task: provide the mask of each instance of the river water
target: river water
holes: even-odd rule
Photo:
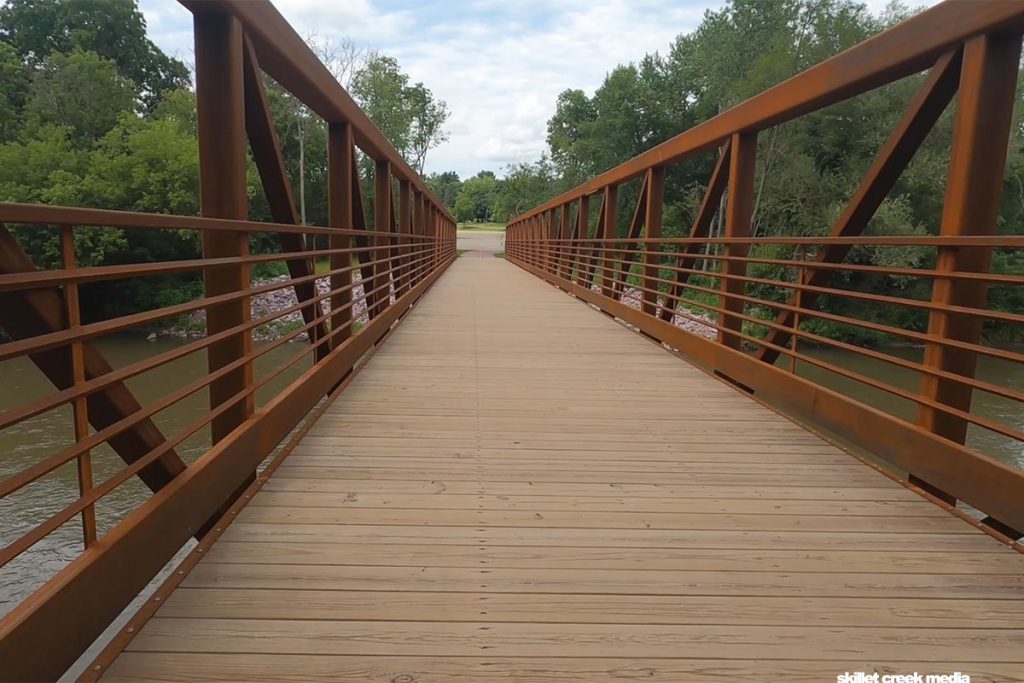
[[[81,529],[77,518],[0,570],[0,614],[5,613],[81,551]],[[0,501],[0,546],[6,545],[78,497],[76,468],[72,462],[32,485]],[[73,442],[68,408],[61,408],[0,432],[0,480]],[[207,374],[204,354],[194,353],[127,382],[143,406],[167,393]],[[52,392],[52,387],[28,359],[0,362],[0,413]],[[808,365],[800,365],[798,372],[848,395],[912,420],[916,410],[910,403]],[[122,367],[187,342],[168,339],[149,342],[139,335],[125,335],[98,341],[99,348],[114,367]],[[808,352],[828,362],[914,390],[919,382],[915,373],[845,352],[820,350]],[[149,491],[135,478],[108,494],[97,508],[98,526],[102,534],[148,497]],[[163,433],[170,436],[202,417],[208,409],[205,393],[199,392],[156,416],[155,420]],[[1024,444],[972,427],[968,444],[1013,466],[1024,468]],[[974,411],[1024,431],[1024,412],[1018,404],[977,392]],[[978,369],[979,378],[1024,391],[1024,366],[985,358]],[[95,482],[103,481],[123,465],[109,449],[98,449],[93,453]],[[257,371],[276,367],[305,348],[287,343],[269,352],[257,362]],[[264,388],[256,398],[261,403],[292,381],[309,364],[305,360]],[[209,434],[204,430],[177,449],[184,460],[191,462],[208,448]],[[895,349],[888,353],[917,361],[922,354],[919,349]]]
[[[82,550],[82,531],[78,516],[0,570],[0,615],[4,614]],[[0,501],[0,547],[5,546],[78,498],[77,470],[73,461]],[[68,407],[62,407],[0,431],[0,481],[75,442]],[[144,407],[207,374],[205,353],[197,351],[125,382]],[[27,357],[0,362],[0,413],[54,393],[54,388]],[[95,344],[115,369],[160,354],[189,342],[167,338],[148,342],[143,335],[129,334],[100,339]],[[103,497],[95,509],[100,536],[142,503],[151,493],[135,476]],[[202,418],[209,410],[205,391],[199,391],[153,417],[162,434],[173,435]],[[256,360],[256,377],[282,365],[309,345],[288,343],[271,350]],[[101,483],[123,467],[123,461],[106,446],[92,451],[94,482]],[[308,356],[256,392],[259,405],[277,393],[309,366]],[[192,462],[210,447],[209,429],[202,429],[175,449],[185,462]]]

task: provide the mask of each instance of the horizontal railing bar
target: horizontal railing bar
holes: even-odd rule
[[[27,354],[39,352],[138,326],[165,318],[178,316],[214,305],[230,302],[322,279],[324,275],[314,274],[251,289],[210,297],[199,298],[185,303],[84,325],[71,329],[65,329],[45,334],[0,344],[0,361]],[[307,306],[314,305],[308,298],[303,303]]]
[[[1024,275],[1003,274],[986,272],[944,271],[920,268],[905,268],[876,266],[838,262],[817,261],[812,259],[802,260],[784,259],[750,256],[736,256],[712,253],[686,253],[630,249],[626,252],[637,255],[655,255],[672,260],[683,258],[698,260],[709,260],[729,262],[763,264],[809,270],[824,270],[873,273],[885,275],[893,275],[942,279],[980,281],[1003,285],[1024,286]]]
[[[1012,362],[1024,362],[1024,355],[1006,350],[962,341],[901,328],[898,328],[856,318],[852,318],[815,309],[802,308],[781,302],[776,302],[731,292],[727,292],[686,282],[680,286],[684,288],[702,292],[714,296],[722,295],[756,305],[762,305],[779,310],[784,310],[802,315],[841,323],[890,335],[898,336],[925,344],[932,343],[965,350]],[[678,267],[667,268],[676,272],[696,274],[715,279],[723,278],[721,274]],[[703,308],[705,306],[699,302],[666,292],[658,293],[673,299],[679,304],[684,303]],[[591,278],[597,274],[593,269],[593,264],[587,264],[588,274]],[[659,282],[675,286],[677,283],[659,278],[654,279]],[[757,323],[772,327],[767,320]],[[730,279],[731,275],[725,274],[724,279]],[[598,265],[596,270],[600,271],[602,267]],[[785,327],[780,329],[788,330],[792,328]],[[618,275],[623,272],[617,269]]]
[[[990,309],[973,308],[948,304],[939,304],[924,300],[910,299],[850,290],[845,290],[802,283],[777,280],[771,280],[749,276],[715,273],[666,265],[659,265],[659,269],[688,273],[749,283],[761,284],[831,296],[837,296],[890,305],[899,305],[926,310],[967,315],[1015,323],[1024,323],[1024,315]],[[619,253],[619,249],[612,253]],[[768,300],[761,300],[768,304]]]
[[[49,226],[110,227],[129,229],[164,229],[206,231],[259,232],[277,234],[339,235],[352,237],[389,235],[410,237],[424,241],[440,241],[440,237],[433,235],[379,231],[369,228],[339,228],[203,217],[148,213],[24,203],[0,202],[0,223]]]
[[[221,368],[189,386],[194,388],[179,396],[181,390],[170,396],[178,396],[170,402],[165,398],[136,412],[96,433],[55,455],[0,482],[0,500],[89,450],[103,444],[111,438],[187,396],[205,387],[221,376],[249,361],[253,360],[332,317],[338,313],[333,311],[322,315],[278,340],[260,347],[256,351]],[[217,341],[215,336],[198,340],[207,344],[199,345],[195,343],[187,345],[190,349],[172,360],[204,348],[212,341]],[[349,317],[343,325],[353,322],[352,310],[356,302],[366,298],[365,294],[337,310],[350,310]],[[317,303],[353,286],[348,285],[331,291],[316,299]],[[223,331],[220,335],[238,334],[239,329],[252,325],[248,324]],[[266,316],[255,323],[257,327],[269,321]],[[423,272],[426,266],[422,265],[416,267],[417,274]],[[150,366],[146,370],[166,364],[169,360]],[[324,339],[331,339],[335,333],[333,329]],[[309,349],[319,346],[322,340],[317,340]],[[120,371],[130,370],[131,365]],[[140,373],[134,371],[129,377]],[[68,400],[81,397],[77,395]],[[274,318],[281,316],[275,313]],[[161,355],[167,356],[170,352]]]
[[[251,320],[182,346],[122,368],[40,399],[35,402],[0,414],[0,430],[45,412],[76,399],[84,397],[106,388],[112,384],[122,381],[208,347],[212,344],[238,333],[257,328],[267,323],[311,305],[318,304],[330,295],[354,289],[359,284],[351,283],[324,296],[317,296],[255,320]],[[364,295],[353,301],[365,301],[367,294],[367,288],[364,284]],[[420,258],[420,262],[432,259],[432,252]],[[326,273],[318,277],[329,277],[330,273]],[[371,295],[378,290],[370,290]]]
[[[166,318],[180,315],[213,305],[229,302],[322,279],[348,270],[352,272],[364,265],[372,265],[382,261],[370,261],[343,269],[318,273],[258,287],[222,295],[197,299],[185,303],[80,326],[74,329],[67,329],[0,344],[0,361],[14,357],[46,350],[78,341],[84,341],[100,335],[111,333]],[[358,251],[375,252],[373,246]],[[427,250],[417,250],[411,254],[425,254]],[[307,299],[304,303],[309,306],[313,304]],[[334,252],[344,252],[348,250],[330,250]]]
[[[0,551],[0,568],[78,514],[85,508],[96,503],[112,490],[210,423],[220,414],[266,385],[321,345],[329,342],[341,327],[306,348],[250,386],[230,397],[190,426],[182,430],[153,450],[91,489],[45,521],[11,543]],[[288,342],[293,338],[329,318],[332,314],[327,314],[271,344],[260,348],[259,352],[236,360],[218,371],[228,372]],[[182,396],[186,396],[205,387],[210,382],[200,379],[192,385],[201,384]],[[83,441],[68,450],[82,450]],[[77,452],[65,462],[78,456]]]
[[[272,262],[301,260],[341,253],[371,252],[388,247],[354,247],[344,249],[289,252],[238,257],[202,258],[150,263],[63,269],[27,271],[18,273],[0,274],[0,291],[35,289],[73,283],[83,284],[98,281],[109,281],[133,277],[157,276],[224,266],[251,265]]]
[[[295,356],[287,363],[221,403],[212,409],[196,422],[168,439],[156,448],[99,484],[94,486],[74,501],[0,550],[0,568],[73,518],[89,505],[94,505],[108,493],[127,480],[147,465],[163,456],[167,452],[197,432],[231,407],[267,384],[303,357],[315,350],[322,343],[318,341]],[[235,369],[261,355],[262,353],[236,360],[220,370]],[[271,345],[275,348],[291,339],[290,335]],[[207,386],[209,382],[201,380],[202,385],[187,393],[193,393]],[[323,322],[324,317],[315,322]]]
[[[766,342],[749,334],[728,329],[729,334],[763,347],[771,348],[787,356],[798,359],[837,373],[878,389],[910,400],[920,405],[925,405],[945,413],[961,417],[974,424],[1015,439],[1024,439],[1024,433],[1018,432],[1009,427],[921,396],[914,395],[899,388],[825,362],[795,351],[789,348]],[[945,376],[949,379],[1018,401],[1023,400],[1016,396],[1005,396],[1003,388],[951,373],[940,373],[926,366],[918,366],[910,361],[904,361],[910,365],[914,365],[913,369],[923,373]],[[761,320],[742,313],[727,313],[739,319],[773,328],[780,329],[804,337],[808,334],[775,323]],[[720,324],[688,315],[681,315],[686,319],[719,331],[727,330]],[[713,305],[697,304],[701,308],[721,314],[726,314],[725,309]],[[882,360],[900,365],[882,354]],[[822,338],[832,345],[836,345],[836,341]],[[849,349],[859,351],[859,347],[849,346]],[[639,291],[644,288],[636,287]],[[559,279],[570,282],[564,278]]]
[[[879,358],[898,365],[904,364],[909,369],[958,382],[1012,400],[1024,402],[1024,393],[939,369],[890,356],[879,354]],[[866,349],[779,324],[773,320],[764,320],[742,313],[727,313],[757,325],[793,334],[799,337],[868,355]],[[701,309],[724,315],[726,311],[721,307],[685,299],[639,285],[629,286],[639,292],[650,292],[676,300],[676,304],[685,302]],[[687,284],[686,287],[717,296],[721,295],[747,303],[760,304],[763,300],[752,297]],[[773,348],[788,356],[792,356],[792,352],[784,347],[777,347],[753,336],[741,335],[745,339],[760,346]],[[829,319],[856,327],[862,327],[862,321],[832,314]],[[817,317],[812,310],[785,305],[779,307],[807,317]],[[682,317],[717,330],[724,329],[717,323],[686,315]],[[1017,362],[1024,362],[1024,354],[1010,354],[1005,358]],[[983,353],[995,350],[978,346],[978,352]],[[622,270],[612,269],[616,273],[622,274]],[[654,279],[659,282],[669,282],[659,278]],[[673,309],[674,314],[679,315],[678,309]],[[921,335],[927,340],[929,335]]]
[[[629,243],[676,245],[693,245],[712,244],[749,246],[770,245],[801,245],[824,246],[832,245],[865,246],[913,246],[1024,248],[1024,235],[999,235],[981,236],[977,235],[943,236],[852,236],[848,237],[816,236],[736,237],[668,237],[631,239],[627,237],[574,239],[543,239],[520,242],[525,245],[552,244],[595,246]]]

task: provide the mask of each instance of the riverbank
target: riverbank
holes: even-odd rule
[[[251,287],[258,289],[275,285],[284,285],[279,288],[252,296],[250,300],[251,319],[262,319],[299,304],[294,288],[286,284],[291,278],[286,274],[266,279],[254,280]],[[149,338],[167,337],[182,339],[200,338],[206,334],[206,310],[198,310],[176,319],[167,326],[151,333]],[[304,326],[301,310],[294,310],[253,329],[253,340],[259,343],[277,340]],[[357,324],[362,325],[368,322],[361,275],[357,270],[354,274],[354,286],[352,290],[353,308]],[[323,277],[316,281],[317,297],[326,297],[330,291],[329,277]],[[324,298],[321,302],[324,314],[330,313],[330,298]],[[303,332],[294,337],[292,341],[308,341],[307,333]]]
[[[298,302],[293,286],[285,286],[253,296],[249,302],[253,320],[270,316],[277,312],[296,306]],[[168,326],[151,332],[149,336],[150,340],[162,337],[181,339],[192,339],[204,336],[206,332],[206,319],[205,310],[199,310],[173,320]],[[260,343],[274,341],[283,337],[304,325],[301,310],[295,310],[253,329],[253,341]],[[714,318],[690,311],[685,318],[677,313],[672,320],[675,326],[708,339],[715,339]],[[368,323],[360,273],[356,271],[354,275],[353,299],[357,325]],[[640,309],[640,291],[634,288],[627,288],[621,302],[635,309]],[[278,284],[285,284],[290,278],[287,274],[271,278],[254,280],[253,288],[258,289]],[[326,297],[330,291],[329,278],[325,277],[316,281],[318,297]],[[330,312],[329,297],[322,300],[325,315]],[[307,336],[305,332],[295,336],[292,341],[307,341]]]

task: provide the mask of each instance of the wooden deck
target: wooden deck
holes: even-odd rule
[[[833,681],[843,672],[968,673],[973,681],[1024,681],[1024,557],[787,420],[588,307],[498,258],[460,258],[336,402],[109,670],[105,680],[308,680],[394,683],[604,681]]]

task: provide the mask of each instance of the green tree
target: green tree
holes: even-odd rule
[[[30,72],[14,48],[6,42],[0,41],[0,144],[9,140],[21,129],[24,105],[28,95],[30,80]]]
[[[458,222],[469,222],[475,220],[475,206],[471,197],[465,193],[460,193],[454,205],[454,211],[455,217]]]
[[[78,51],[93,52],[115,63],[119,74],[138,85],[138,96],[148,110],[155,105],[165,92],[186,87],[190,84],[189,71],[183,63],[166,55],[147,38],[145,20],[135,0],[7,0],[0,8],[0,38],[15,48],[27,64],[38,66],[54,54],[66,54]]]
[[[531,163],[522,162],[510,164],[505,170],[505,175],[498,184],[493,218],[497,221],[504,222],[549,199],[556,194],[556,182],[555,173],[551,163],[545,156],[537,162]]]
[[[450,115],[445,101],[434,99],[433,94],[421,83],[417,83],[407,90],[406,101],[412,112],[412,122],[407,153],[412,166],[419,174],[423,173],[428,151],[448,140],[448,134],[443,127]]]
[[[556,103],[556,111],[547,124],[547,141],[553,162],[567,182],[575,184],[596,173],[599,169],[593,168],[589,127],[598,115],[591,101],[581,89],[563,91],[558,97]]]
[[[475,176],[466,180],[463,185],[455,204],[456,219],[460,221],[491,221],[494,217],[497,196],[498,182],[494,173],[490,171],[481,171]]]
[[[70,54],[52,54],[38,69],[32,82],[24,112],[27,132],[31,132],[45,126],[54,125],[69,129],[72,140],[82,147],[92,144],[115,126],[121,113],[134,110],[135,95],[132,83],[119,74],[114,63],[92,52],[76,51]]]
[[[351,88],[352,94],[368,116],[402,156],[418,171],[422,172],[428,152],[448,138],[443,126],[450,116],[445,101],[435,99],[431,91],[421,83],[409,84],[409,76],[402,72],[398,61],[391,57],[379,55],[371,59],[353,75]]]
[[[442,202],[448,210],[454,212],[455,203],[462,187],[462,182],[456,172],[452,171],[430,174],[424,179],[427,186]]]

